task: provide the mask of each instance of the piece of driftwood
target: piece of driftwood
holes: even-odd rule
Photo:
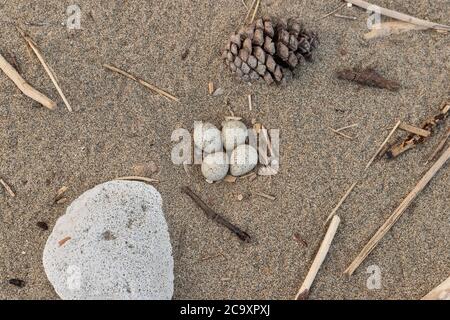
[[[450,277],[447,278],[447,279],[438,286],[431,291],[420,300],[450,300]]]
[[[438,144],[437,146],[431,155],[430,155],[425,164],[427,164],[431,161],[435,159],[438,154],[442,151],[447,141],[450,137],[450,128],[448,128],[444,136]]]
[[[399,206],[378,230],[365,246],[355,259],[345,271],[345,275],[351,276],[359,266],[373,250],[382,239],[397,221],[417,196],[427,185],[436,174],[445,164],[450,157],[450,146],[439,159],[435,163],[422,178],[414,188],[402,202]]]
[[[332,219],[338,210],[342,205],[351,193],[356,186],[358,182],[354,182],[346,192],[332,211],[327,218],[324,224],[325,225]]]
[[[374,5],[368,2],[361,0],[344,0],[347,2],[365,9],[372,9],[376,6],[378,8],[378,12],[382,15],[396,19],[402,21],[433,29],[450,31],[450,26],[440,24],[420,19],[399,12]]]
[[[16,196],[14,192],[10,186],[2,179],[0,179],[0,183],[4,188],[10,196],[14,198]]]
[[[392,91],[398,91],[400,87],[400,83],[396,81],[387,79],[381,75],[375,70],[370,68],[368,68],[361,70],[357,70],[345,69],[337,72],[337,78],[355,82],[363,85],[375,87]]]
[[[112,65],[104,64],[103,66],[107,69],[111,71],[115,72],[135,81],[149,89],[154,92],[160,95],[161,95],[167,99],[172,101],[179,102],[178,98],[163,90],[149,83],[144,80],[129,73]]]
[[[38,91],[26,82],[13,66],[7,62],[5,58],[0,54],[0,69],[6,74],[9,79],[11,79],[21,92],[30,98],[39,103],[48,109],[53,110],[56,106],[56,102],[55,102],[43,94]]]
[[[400,125],[402,121],[398,121],[394,127],[390,132],[386,138],[377,150],[373,157],[370,159],[365,168],[366,171],[370,166],[384,148],[388,142],[389,140],[396,131]]]
[[[400,123],[399,129],[403,130],[416,135],[424,137],[429,137],[431,134],[431,132],[427,130],[413,126],[403,122]]]
[[[250,242],[251,238],[250,235],[243,231],[210,208],[201,198],[192,191],[189,187],[186,186],[181,188],[181,191],[188,195],[205,213],[209,218],[221,225],[224,226],[232,232],[241,240],[245,242]]]
[[[372,28],[370,32],[363,35],[366,40],[371,40],[380,38],[396,34],[407,32],[413,30],[424,30],[429,28],[427,27],[421,26],[401,21],[393,21],[389,22],[384,22],[376,25]]]
[[[307,275],[296,296],[295,295],[295,300],[303,300],[307,299],[310,289],[315,278],[318,272],[326,257],[331,245],[337,230],[340,223],[340,219],[339,216],[334,216],[329,226],[324,238],[316,255]]]
[[[388,158],[394,158],[407,151],[415,147],[424,142],[428,138],[415,134],[409,134],[405,139],[400,142],[390,146],[386,153]],[[428,131],[432,134],[434,130],[448,118],[450,114],[450,102],[445,102],[442,106],[439,113],[423,122],[420,126],[421,129]]]
[[[46,62],[41,53],[37,45],[32,38],[27,35],[23,30],[19,29],[18,29],[22,36],[34,53],[40,62],[46,72],[50,78],[60,96],[64,102],[69,112],[72,112],[73,110],[71,106],[58,83],[56,76],[54,72]]]

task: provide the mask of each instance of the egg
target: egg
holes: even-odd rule
[[[207,181],[213,181],[211,182],[223,180],[227,174],[229,170],[229,166],[227,157],[226,153],[222,152],[216,152],[206,156],[203,160],[201,167],[201,171],[203,175]]]
[[[221,131],[211,123],[207,123],[199,122],[194,125],[194,142],[197,147],[207,153],[211,153],[219,151],[222,151],[223,146],[222,144]]]
[[[258,154],[255,148],[249,145],[241,145],[236,147],[231,154],[230,163],[230,171],[233,176],[241,176],[249,172],[254,169],[258,162]]]
[[[243,122],[235,120],[229,120],[222,123],[223,128],[222,129],[222,139],[224,147],[227,151],[232,151],[236,147],[240,145],[245,144],[248,134],[248,130],[246,126]]]

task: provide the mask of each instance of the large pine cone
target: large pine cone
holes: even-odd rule
[[[292,70],[305,60],[311,60],[312,56],[312,51],[318,46],[319,42],[315,33],[306,31],[298,19],[292,18],[287,21],[281,20],[276,22],[270,17],[261,18],[248,26],[242,28],[231,36],[223,54],[223,58],[225,63],[238,78],[248,82],[258,80],[262,78],[269,84],[283,82],[292,77]]]

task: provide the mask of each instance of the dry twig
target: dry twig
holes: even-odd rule
[[[398,129],[401,129],[410,133],[420,136],[425,137],[429,137],[431,133],[430,131],[407,124],[403,122],[402,121]]]
[[[394,158],[407,151],[415,147],[424,142],[428,138],[415,134],[410,134],[403,140],[399,143],[392,145],[387,152],[387,158]],[[428,119],[421,124],[420,128],[433,133],[434,129],[444,122],[450,115],[450,102],[445,102],[440,109],[440,112],[436,115]]]
[[[103,66],[108,69],[112,71],[120,74],[126,77],[135,81],[156,93],[161,95],[167,99],[170,100],[174,101],[179,102],[179,99],[165,91],[149,83],[144,80],[133,75],[123,70],[111,65],[105,64]]]
[[[272,201],[276,200],[276,197],[271,195],[260,192],[253,192],[253,194],[267,199]]]
[[[450,26],[439,24],[432,22],[416,18],[412,16],[408,15],[392,10],[377,6],[378,8],[378,12],[383,15],[389,17],[406,22],[422,26],[439,30],[443,30],[450,31]],[[344,0],[347,2],[352,4],[363,8],[367,10],[374,7],[374,5],[365,1],[361,0]]]
[[[235,234],[239,239],[245,242],[250,242],[251,239],[249,235],[236,226],[231,223],[212,209],[197,195],[188,187],[182,187],[181,190],[191,198],[205,213],[209,218],[221,225],[225,227]]]
[[[383,149],[386,144],[387,144],[389,140],[396,131],[400,125],[401,121],[399,120],[391,131],[383,142],[380,146],[377,151],[367,164],[365,168],[366,171],[371,165],[378,155]]]
[[[33,39],[30,38],[24,31],[19,28],[18,29],[20,33],[34,53],[37,57],[46,72],[47,73],[58,92],[65,104],[70,113],[71,112],[74,111],[73,110],[62,90],[58,83],[56,76],[54,72],[48,65],[42,55],[39,49]]]
[[[12,80],[22,93],[49,109],[52,110],[56,107],[56,103],[46,96],[35,89],[24,80],[14,67],[9,64],[4,57],[0,53],[0,69]]]
[[[345,3],[343,4],[334,10],[326,14],[320,18],[318,19],[320,20],[325,18],[334,14],[343,8],[348,4]]]
[[[311,286],[320,268],[326,257],[331,245],[337,230],[340,223],[340,219],[338,216],[334,216],[318,251],[312,264],[306,277],[295,298],[295,300],[303,300],[307,299],[308,294],[310,291]]]
[[[117,180],[121,180],[138,181],[150,183],[157,183],[161,182],[159,180],[145,177],[137,176],[127,176],[125,177],[121,177],[114,179]]]
[[[2,179],[0,179],[0,183],[4,188],[10,196],[14,198],[16,196],[14,192],[10,186]]]
[[[344,273],[351,276],[359,266],[373,250],[382,239],[397,221],[417,196],[427,185],[436,174],[445,164],[450,157],[450,146],[422,178],[414,188],[385,222],[378,230],[365,246],[355,259],[345,271]]]

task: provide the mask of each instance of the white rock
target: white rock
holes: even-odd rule
[[[240,145],[232,152],[230,160],[230,171],[233,176],[240,176],[245,174],[249,172],[254,169],[258,162],[258,154],[255,148],[249,145]]]
[[[97,186],[83,194],[70,205],[65,214],[59,218],[45,246],[43,257],[44,269],[57,294],[63,299],[171,299],[173,294],[173,261],[171,244],[166,221],[162,209],[162,199],[157,190],[151,186],[140,182],[122,181],[112,181]]]
[[[223,146],[222,145],[221,133],[219,129],[210,123],[205,123],[201,122],[195,124],[194,129],[194,142],[196,146],[207,153],[211,153],[219,151],[222,151]]]
[[[224,147],[227,151],[231,151],[240,145],[245,144],[246,139],[248,135],[248,130],[246,126],[243,122],[235,120],[229,120],[222,123],[222,139]]]
[[[223,152],[215,152],[217,153],[210,154],[204,158],[202,163],[201,170],[203,174],[207,181],[213,181],[211,182],[222,180],[227,174],[229,169],[229,165],[227,159],[227,155]]]

